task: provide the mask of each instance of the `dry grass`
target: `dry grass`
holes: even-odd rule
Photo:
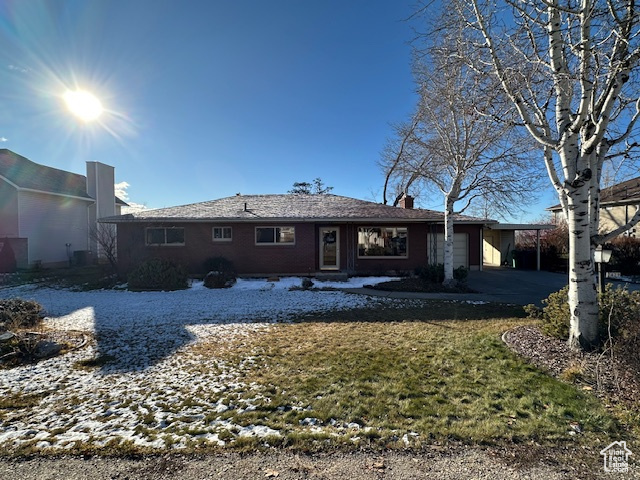
[[[511,352],[501,341],[503,331],[534,321],[517,317],[523,315],[522,307],[442,301],[406,301],[391,307],[314,314],[297,323],[272,325],[249,336],[212,337],[176,354],[199,357],[194,375],[223,371],[227,364],[241,375],[230,379],[241,387],[213,393],[206,390],[182,396],[181,402],[155,407],[177,414],[199,405],[205,407],[219,400],[234,407],[220,413],[205,410],[204,424],[193,424],[187,415],[175,416],[163,431],[153,413],[153,406],[138,398],[133,409],[140,419],[137,429],[151,439],[163,432],[167,449],[172,450],[183,434],[192,435],[185,451],[199,452],[219,448],[198,438],[201,433],[215,433],[228,444],[224,448],[247,450],[272,445],[306,451],[363,448],[416,448],[443,444],[549,446],[568,445],[579,447],[602,445],[632,436],[595,397],[540,371]],[[147,451],[129,442],[110,442],[108,446],[97,448],[89,441],[75,445],[72,453],[135,454]],[[19,396],[0,403],[0,411],[36,408],[42,397]],[[238,434],[242,426],[262,425],[278,431],[281,436],[245,437]],[[76,368],[96,368],[112,360],[108,357],[97,357],[75,364]],[[34,453],[36,443],[23,445],[18,454]],[[80,403],[83,399],[71,397],[65,400],[65,409]],[[158,392],[148,391],[148,399]]]
[[[284,435],[277,443],[308,449],[339,444],[403,447],[455,441],[473,444],[496,444],[511,442],[553,445],[560,443],[584,444],[621,435],[617,422],[595,398],[547,375],[527,364],[507,349],[500,339],[501,333],[524,321],[517,319],[469,320],[431,320],[443,314],[442,302],[428,302],[428,306],[389,311],[335,313],[296,324],[278,325],[227,350],[236,363],[250,356],[255,360],[246,366],[244,382],[256,384],[263,397],[253,401],[256,409],[234,417],[234,422],[244,425],[258,424],[279,430]],[[447,315],[460,317],[479,316],[508,307],[448,304]],[[208,344],[198,346],[200,355],[207,355]],[[216,354],[220,353],[218,344],[211,344]],[[359,314],[364,321],[354,320]],[[383,317],[393,321],[380,322]]]

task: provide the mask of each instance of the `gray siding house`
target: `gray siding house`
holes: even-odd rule
[[[90,232],[97,227],[97,218],[120,214],[121,207],[127,204],[114,196],[114,168],[98,162],[87,162],[87,176],[81,175],[38,164],[7,149],[0,149],[0,252],[9,243],[14,253],[18,268],[28,268],[36,265],[49,266],[68,265],[75,252],[97,252],[97,246],[92,242]]]

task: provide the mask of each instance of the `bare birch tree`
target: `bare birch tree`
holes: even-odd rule
[[[598,309],[593,257],[595,247],[627,230],[640,220],[640,211],[625,225],[610,232],[599,232],[600,185],[604,163],[613,158],[631,157],[631,152],[638,146],[636,142],[640,95],[637,78],[640,54],[639,17],[634,1],[610,0],[454,0],[447,6],[467,20],[467,42],[478,49],[468,60],[475,68],[496,78],[517,111],[529,134],[543,149],[542,161],[568,221],[570,235],[569,284],[569,302],[571,317],[569,344],[575,349],[591,349],[598,343]]]
[[[529,199],[536,184],[536,176],[527,165],[531,163],[527,142],[518,141],[511,104],[505,102],[501,91],[490,76],[480,75],[468,66],[463,53],[466,47],[456,28],[440,31],[442,40],[430,47],[428,55],[417,59],[414,66],[419,96],[416,112],[410,122],[398,128],[398,137],[392,145],[397,148],[383,156],[382,166],[385,173],[384,201],[390,184],[396,184],[396,204],[400,192],[419,185],[436,191],[444,198],[444,284],[453,284],[454,261],[453,256],[455,215],[463,213],[480,198],[505,212],[517,210],[525,197]]]

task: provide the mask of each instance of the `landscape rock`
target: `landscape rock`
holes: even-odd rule
[[[62,346],[55,342],[44,340],[46,341],[40,341],[36,346],[34,354],[35,358],[48,358],[57,355],[62,350]]]
[[[16,336],[13,332],[9,331],[7,331],[0,334],[0,342],[5,342],[9,341],[15,337]]]
[[[207,273],[204,279],[204,286],[211,289],[230,288],[236,283],[236,279],[234,275],[229,272],[219,271],[211,271]]]

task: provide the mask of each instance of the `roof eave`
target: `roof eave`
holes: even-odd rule
[[[18,192],[25,192],[42,194],[49,195],[57,196],[79,200],[84,201],[91,203],[95,203],[94,199],[90,197],[83,197],[74,195],[55,192],[45,191],[34,189],[27,188],[17,187]]]
[[[10,180],[6,177],[2,175],[0,175],[0,179],[5,181],[6,182],[10,185],[19,190],[20,188],[19,186]]]
[[[394,223],[434,223],[443,224],[445,219],[423,218],[359,217],[348,218],[340,217],[295,218],[286,217],[270,218],[259,217],[248,219],[221,217],[199,218],[169,217],[130,217],[131,213],[118,216],[101,218],[98,222],[105,223],[198,223],[255,223],[259,222],[266,223],[385,223],[389,224]],[[462,220],[454,220],[454,224],[468,224],[487,225],[499,223],[495,220],[477,219],[479,220],[466,219]]]
[[[501,224],[499,223],[495,225],[488,225],[488,228],[494,230],[550,230],[556,228],[557,226],[553,224]]]

